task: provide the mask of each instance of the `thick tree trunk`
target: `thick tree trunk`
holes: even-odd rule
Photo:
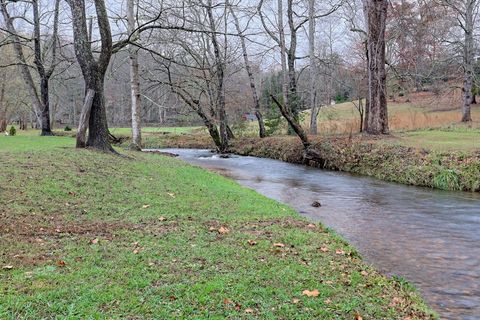
[[[388,134],[389,130],[388,123],[388,118],[386,94],[386,80],[385,57],[385,35],[388,1],[384,0],[365,0],[364,7],[366,13],[368,32],[368,38],[367,42],[368,50],[368,95],[367,122],[366,131],[370,134]]]
[[[473,82],[474,80],[474,13],[476,0],[467,0],[465,3],[465,22],[463,27],[465,35],[463,56],[464,60],[464,73],[463,96],[462,122],[468,122],[472,121],[471,112]]]
[[[108,129],[106,113],[104,97],[104,82],[103,75],[101,79],[97,79],[86,85],[88,89],[96,92],[93,99],[89,121],[88,139],[86,146],[92,148],[107,152],[114,152],[109,140],[109,131]]]
[[[42,108],[43,106],[41,117],[41,135],[44,136],[52,136],[53,134],[51,130],[50,113],[49,90],[49,81],[47,78],[43,78],[40,82],[40,87],[42,102]]]
[[[137,150],[141,150],[142,141],[141,138],[141,99],[139,75],[138,52],[134,45],[129,45],[130,71],[131,99],[131,103],[132,143],[131,148]],[[128,12],[128,30],[130,34],[134,32],[135,28],[134,4],[134,0],[127,0]],[[134,40],[138,35],[134,35]]]
[[[266,131],[264,123],[262,114],[260,108],[260,104],[255,83],[255,80],[250,63],[246,46],[245,37],[242,32],[238,19],[233,9],[230,6],[230,11],[234,20],[235,25],[237,32],[240,36],[240,40],[243,53],[244,62],[245,66],[249,79],[250,84],[250,88],[252,93],[253,102],[254,106],[255,114],[257,118],[259,129],[259,134],[260,138],[266,137]]]

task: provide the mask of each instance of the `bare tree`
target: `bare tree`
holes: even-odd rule
[[[475,69],[475,41],[474,37],[475,23],[475,18],[479,11],[479,4],[478,0],[443,0],[443,2],[454,14],[458,25],[462,31],[464,38],[460,46],[462,53],[463,62],[462,66],[463,72],[463,93],[462,122],[468,122],[472,121],[471,112],[471,107],[473,96],[472,91],[474,87]]]
[[[104,86],[105,76],[113,51],[112,36],[104,0],[94,0],[100,36],[101,47],[98,59],[95,59],[90,41],[84,0],[66,0],[71,9],[74,38],[75,53],[82,72],[85,83],[85,91],[92,90],[95,92],[92,104],[89,122],[88,138],[86,146],[96,149],[108,152],[115,152],[109,141],[109,134],[105,109],[104,92]]]
[[[59,4],[60,0],[55,0],[55,4],[51,39],[50,43],[47,43],[42,46],[41,32],[41,15],[39,11],[39,0],[31,0],[33,16],[34,63],[39,80],[40,93],[33,77],[30,71],[30,68],[24,51],[23,44],[31,41],[16,31],[13,21],[16,18],[11,16],[8,10],[8,1],[0,0],[0,9],[6,25],[6,29],[12,39],[12,43],[16,56],[17,64],[20,68],[23,79],[28,89],[34,111],[42,129],[41,135],[45,136],[52,135],[50,124],[49,82],[57,64],[57,44],[58,34]],[[49,67],[45,61],[48,57],[48,53],[50,53],[51,60]]]
[[[246,45],[246,38],[243,31],[240,26],[239,20],[236,14],[234,9],[230,5],[230,11],[232,15],[236,30],[237,31],[242,49],[243,57],[246,71],[248,75],[254,105],[255,115],[256,115],[259,127],[259,134],[260,138],[266,137],[266,132],[262,114],[260,108],[260,103],[255,82],[255,78],[253,74],[251,65]]]

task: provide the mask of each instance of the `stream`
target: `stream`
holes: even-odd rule
[[[207,150],[185,149],[161,149],[179,155],[181,159],[193,164],[216,171],[235,180],[242,185],[294,208],[302,215],[314,221],[319,221],[336,231],[356,247],[366,262],[372,265],[384,274],[401,276],[415,284],[424,298],[440,315],[442,319],[480,319],[480,194],[442,191],[402,185],[349,174],[322,170],[275,160],[233,155],[225,160]],[[315,201],[320,201],[322,206],[316,209],[310,205]]]

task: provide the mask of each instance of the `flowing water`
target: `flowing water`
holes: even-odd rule
[[[366,261],[385,274],[402,276],[416,285],[427,302],[445,319],[480,319],[480,195],[464,192],[448,192],[401,185],[343,173],[326,171],[269,159],[235,156],[224,159],[206,150],[169,149],[164,151],[175,153],[187,162],[215,170],[264,195],[289,205],[311,220],[320,221],[340,234],[356,247]],[[317,208],[311,207],[312,201],[320,201],[323,207]]]

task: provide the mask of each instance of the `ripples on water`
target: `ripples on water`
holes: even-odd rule
[[[226,159],[219,158],[206,150],[169,149],[165,151],[179,154],[181,158],[189,162],[218,171],[263,194],[293,207],[303,215],[321,222],[337,231],[358,249],[366,261],[384,273],[399,275],[416,284],[424,297],[440,314],[443,319],[480,319],[480,194],[449,192],[406,186],[347,174],[316,169],[269,159],[236,156]],[[318,199],[323,207],[313,208],[310,204]]]

